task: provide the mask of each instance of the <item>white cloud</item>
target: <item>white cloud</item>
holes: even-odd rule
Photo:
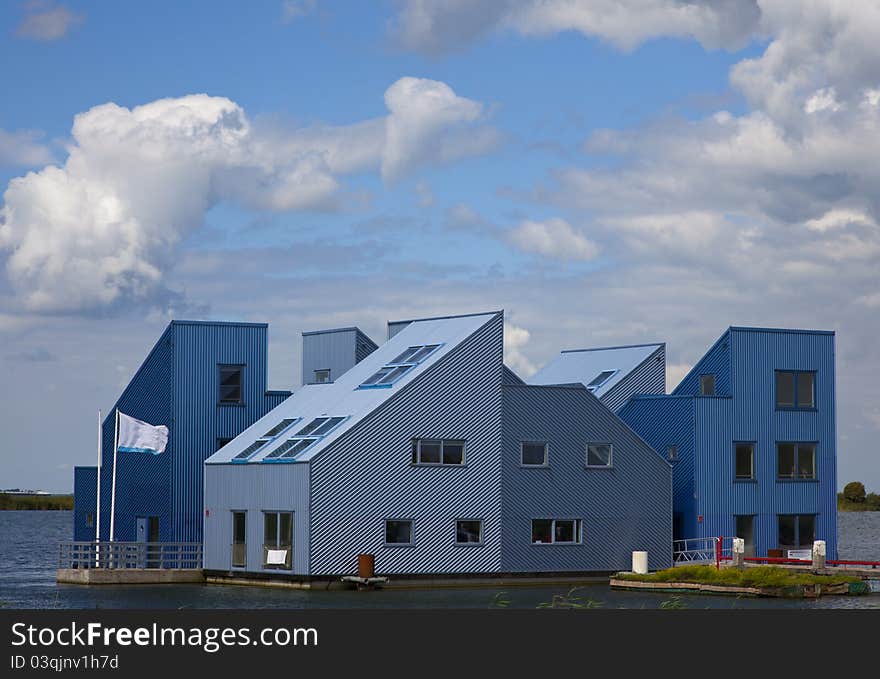
[[[467,156],[482,154],[491,150],[498,144],[498,136],[494,128],[469,125],[480,121],[484,114],[482,104],[459,96],[445,83],[427,79],[404,77],[395,82],[385,93],[385,103],[390,113],[385,122],[386,135],[381,167],[383,179],[393,182],[415,166],[448,162]]]
[[[693,366],[688,364],[673,364],[667,363],[666,368],[666,383],[667,393],[671,393],[678,385],[685,376],[689,373]]]
[[[17,30],[17,34],[22,37],[43,41],[51,41],[63,37],[70,29],[83,21],[82,15],[74,13],[62,5],[56,5],[48,0],[31,0],[25,3],[25,15]]]
[[[569,223],[560,218],[551,218],[544,221],[525,220],[507,234],[507,238],[512,245],[523,251],[563,260],[590,260],[596,257],[599,251],[598,246],[573,228]]]
[[[52,154],[39,140],[44,136],[41,132],[30,130],[22,130],[10,133],[0,129],[0,165],[19,166],[33,166],[44,165],[53,161]]]
[[[467,125],[481,116],[481,104],[457,96],[445,83],[403,77],[386,91],[390,115],[345,126],[315,126],[290,130],[277,125],[252,123],[241,107],[227,98],[195,95],[155,101],[129,110],[110,102],[75,116],[67,161],[9,181],[0,210],[0,249],[8,250],[7,273],[23,307],[44,312],[91,310],[129,303],[166,303],[170,295],[163,284],[163,275],[172,262],[177,243],[201,226],[206,211],[219,201],[232,200],[258,209],[284,211],[331,206],[338,192],[340,175],[371,169],[392,180],[423,165],[443,162],[485,151],[487,146],[463,144],[467,132],[479,135],[492,128]],[[36,149],[24,148],[35,159]]]
[[[530,334],[528,330],[505,321],[504,328],[504,358],[505,364],[521,377],[526,378],[532,375],[536,370],[534,364],[527,358],[523,352],[530,339]]]
[[[281,7],[282,22],[288,23],[298,18],[311,14],[316,9],[316,0],[283,0]]]
[[[757,28],[761,13],[757,0],[575,0],[412,0],[401,3],[401,11],[391,25],[392,36],[405,48],[425,53],[442,53],[463,47],[487,32],[500,29],[512,30],[525,35],[545,36],[565,31],[577,31],[588,37],[600,38],[628,50],[652,38],[667,36],[694,38],[708,48],[737,48],[744,45]]]

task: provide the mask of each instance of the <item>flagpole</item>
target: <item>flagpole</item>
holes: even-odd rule
[[[110,537],[110,542],[114,542],[115,510],[115,498],[116,476],[117,451],[118,443],[119,415],[118,408],[115,408],[115,415],[114,442],[111,494]]]
[[[95,532],[96,554],[96,567],[100,566],[100,550],[99,546],[100,540],[101,497],[101,479],[102,457],[102,414],[99,408],[98,413],[97,444],[97,487]]]

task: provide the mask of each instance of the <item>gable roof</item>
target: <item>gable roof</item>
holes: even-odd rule
[[[307,462],[374,411],[408,384],[416,379],[495,317],[498,311],[481,315],[417,321],[412,322],[332,383],[305,385],[291,396],[207,459],[205,464],[218,464],[229,463],[239,454],[284,420],[295,418],[296,422],[249,458],[246,463],[262,463],[275,448],[319,417],[346,418],[325,436],[287,462]],[[363,383],[411,346],[438,345],[435,349],[411,369],[390,385],[364,387]]]
[[[644,362],[665,346],[661,343],[646,344],[571,350],[564,350],[558,356],[527,380],[530,385],[561,385],[581,384],[587,387],[606,370],[614,372],[590,391],[599,398],[608,393]]]

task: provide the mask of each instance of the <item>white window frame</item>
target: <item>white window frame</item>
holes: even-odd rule
[[[455,519],[454,523],[455,533],[455,545],[463,547],[478,547],[484,545],[484,522],[482,519],[472,518],[462,518],[460,519]],[[479,540],[476,542],[458,542],[458,522],[475,522],[479,524]]]
[[[313,384],[325,384],[331,382],[331,369],[327,368],[328,369],[317,369],[313,371]],[[326,380],[320,381],[318,379],[318,373],[326,373]]]
[[[583,544],[583,522],[581,518],[567,517],[536,517],[531,519],[530,524],[530,544],[537,546],[566,546],[579,545]],[[575,523],[574,527],[576,535],[576,540],[572,542],[559,542],[555,540],[556,530],[556,521],[563,521],[567,522],[572,521]],[[536,542],[531,538],[534,534],[534,528],[533,523],[536,521],[551,521],[551,527],[550,533],[551,537],[551,542]]]
[[[586,444],[585,449],[585,467],[589,469],[613,469],[614,455],[613,444],[609,442],[595,441],[591,441]],[[607,446],[609,449],[609,459],[608,464],[602,465],[589,464],[589,452],[591,446]]]
[[[522,468],[528,468],[532,469],[539,468],[549,468],[549,444],[547,441],[533,440],[520,440],[519,461],[519,466]],[[531,464],[523,462],[523,449],[524,445],[542,445],[544,448],[544,461],[540,464]]]
[[[411,466],[428,467],[437,467],[458,468],[467,466],[467,442],[465,439],[453,438],[411,438],[411,451],[412,445],[416,445],[416,460],[411,462]],[[421,462],[421,448],[422,442],[436,442],[440,444],[440,462]],[[460,444],[462,448],[462,461],[459,463],[450,463],[444,462],[444,448],[447,443],[450,444]]]
[[[387,518],[382,521],[383,539],[383,546],[393,548],[402,548],[415,547],[415,520],[410,518]],[[387,524],[390,522],[410,523],[410,542],[404,543],[400,543],[396,542],[390,543],[387,540]]]

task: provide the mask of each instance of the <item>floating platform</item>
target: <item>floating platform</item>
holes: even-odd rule
[[[686,593],[781,598],[818,598],[822,596],[862,595],[871,593],[871,589],[866,582],[794,585],[779,587],[754,587],[686,582],[645,582],[612,578],[609,583],[612,589],[621,589],[662,593]]]
[[[382,587],[388,583],[388,578],[375,576],[371,577],[347,576],[342,576],[341,581],[351,587],[361,590],[377,589]]]

